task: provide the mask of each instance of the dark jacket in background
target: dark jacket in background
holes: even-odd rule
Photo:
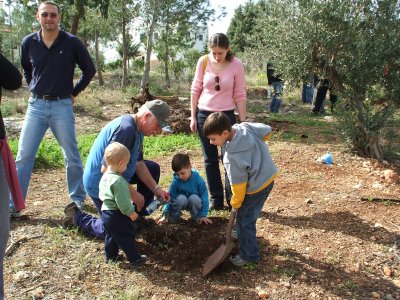
[[[274,82],[282,82],[281,75],[275,75],[275,69],[273,67],[272,63],[267,63],[267,72],[268,84],[270,85]]]
[[[0,105],[1,103],[1,88],[4,88],[8,90],[16,90],[21,86],[22,82],[22,76],[18,69],[6,58],[0,53],[0,86],[1,84],[0,93]],[[3,119],[1,113],[1,108],[0,110],[0,139],[4,139],[6,135],[5,130]]]

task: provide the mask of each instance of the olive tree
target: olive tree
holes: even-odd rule
[[[340,120],[347,136],[355,150],[361,155],[383,160],[383,151],[381,133],[389,119],[400,105],[400,0],[296,0],[269,0],[260,2],[266,7],[260,13],[255,25],[252,49],[268,60],[273,58],[275,66],[284,74],[286,79],[297,82],[309,72],[314,72],[322,78],[330,79],[339,93],[346,114]]]

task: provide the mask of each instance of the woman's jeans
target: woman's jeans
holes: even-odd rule
[[[9,189],[6,177],[3,161],[0,155],[0,300],[4,300],[4,292],[3,269],[3,262],[7,243],[9,234],[10,219],[9,200]]]
[[[260,255],[259,246],[257,242],[256,233],[256,222],[262,210],[263,206],[266,201],[269,194],[273,188],[274,182],[271,182],[269,185],[259,192],[255,194],[246,194],[246,195],[241,207],[237,210],[236,224],[236,228],[240,245],[239,252],[239,256],[243,259],[250,262],[258,262],[260,259]]]
[[[71,98],[49,101],[30,97],[29,103],[22,129],[18,147],[18,153],[16,159],[16,166],[19,180],[21,187],[23,198],[26,199],[28,187],[37,152],[40,144],[49,126],[62,149],[66,167],[66,174],[69,196],[75,202],[80,203],[84,201],[86,197],[86,193],[83,186],[82,176],[83,174],[83,167],[78,148],[75,132],[75,120]],[[9,207],[14,208],[12,200]]]
[[[218,147],[214,145],[210,144],[209,139],[204,135],[203,128],[205,121],[208,116],[214,112],[199,110],[197,116],[198,131],[201,142],[204,159],[207,183],[211,197],[211,204],[215,207],[223,207],[224,192],[223,189],[219,165],[218,152]],[[225,172],[225,187],[226,201],[229,207],[230,205],[231,193],[230,184],[227,176]],[[234,109],[229,111],[224,111],[231,121],[232,125],[236,123],[236,118],[234,113]],[[223,158],[223,152],[222,155]]]

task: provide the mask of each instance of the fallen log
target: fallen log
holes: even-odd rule
[[[363,197],[362,196],[361,201],[374,202],[389,202],[400,203],[400,199],[381,198],[373,197]]]

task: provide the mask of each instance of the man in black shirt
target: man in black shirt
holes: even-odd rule
[[[19,142],[18,151],[16,162],[18,175],[23,195],[25,199],[37,151],[46,131],[49,127],[62,148],[66,166],[68,190],[70,198],[80,207],[86,196],[82,180],[83,168],[78,149],[75,131],[75,120],[73,110],[74,99],[80,92],[86,88],[95,73],[95,68],[92,60],[86,48],[78,38],[67,32],[60,30],[58,26],[60,19],[60,9],[58,5],[51,1],[40,2],[36,17],[41,26],[40,31],[30,34],[23,39],[21,46],[21,62],[31,95]],[[73,84],[74,69],[76,64],[81,68],[82,74],[77,82]],[[12,216],[17,217],[21,214],[13,208],[12,200],[10,201]]]

